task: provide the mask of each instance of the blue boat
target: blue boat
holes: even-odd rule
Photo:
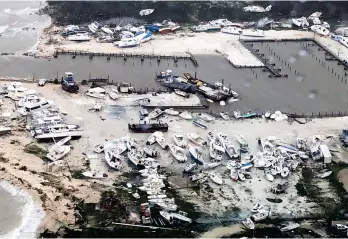
[[[75,93],[77,93],[79,91],[79,87],[74,79],[73,73],[69,72],[65,72],[65,77],[61,80],[62,89],[68,92]]]
[[[248,163],[246,163],[241,165],[241,169],[245,170],[250,168],[254,165],[250,162]]]
[[[160,27],[159,27],[155,25],[145,25],[145,27],[144,25],[145,29],[154,33],[159,32]]]
[[[134,39],[135,39],[142,43],[149,41],[152,37],[152,33],[150,31],[147,31],[143,32],[139,32],[135,34]]]
[[[242,115],[241,114],[241,118],[250,118],[258,116],[257,115],[257,113],[247,112],[249,113],[246,113]]]
[[[192,122],[194,125],[204,129],[207,129],[207,126],[196,120],[193,120]]]

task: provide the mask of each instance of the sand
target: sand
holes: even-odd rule
[[[35,199],[41,200],[46,213],[46,217],[40,229],[48,228],[53,231],[57,229],[56,224],[57,220],[65,225],[74,224],[74,215],[72,195],[87,202],[99,202],[100,192],[110,187],[115,180],[124,180],[119,177],[122,172],[108,172],[109,178],[104,181],[98,180],[102,187],[97,188],[93,187],[93,180],[68,179],[70,174],[66,166],[63,170],[45,174],[47,166],[40,158],[23,152],[24,146],[32,141],[31,137],[21,130],[16,122],[11,122],[14,132],[12,136],[0,138],[0,146],[5,153],[4,158],[8,159],[8,162],[0,162],[0,168],[5,168],[4,172],[0,177],[29,190]],[[220,217],[227,211],[239,208],[236,218],[242,219],[250,215],[250,208],[257,203],[270,206],[272,210],[272,217],[276,218],[280,217],[291,218],[301,216],[316,215],[321,213],[318,207],[314,203],[308,202],[306,198],[297,196],[295,186],[300,176],[300,170],[291,174],[287,180],[277,178],[273,184],[263,178],[263,170],[251,169],[253,179],[236,183],[231,180],[225,167],[219,167],[213,171],[222,176],[225,185],[219,187],[209,180],[208,184],[213,188],[214,193],[210,194],[202,191],[198,194],[194,191],[187,189],[178,190],[180,196],[195,204],[200,211]],[[82,93],[72,94],[62,91],[59,85],[48,85],[38,88],[36,84],[23,84],[26,88],[35,90],[43,95],[47,99],[53,101],[56,106],[67,113],[67,122],[80,124],[85,130],[84,135],[80,140],[70,142],[74,148],[65,159],[70,168],[87,170],[85,163],[88,157],[90,161],[90,170],[95,170],[107,172],[108,168],[103,158],[103,154],[99,155],[92,152],[93,146],[102,142],[106,139],[112,139],[129,135],[137,139],[139,144],[144,145],[149,134],[133,134],[128,131],[127,123],[138,120],[138,108],[119,106],[122,110],[121,117],[113,118],[108,111],[108,99],[104,103],[102,112],[89,112],[96,100],[86,97]],[[304,125],[285,122],[267,122],[262,119],[258,119],[243,121],[230,121],[216,120],[212,123],[207,123],[209,130],[227,133],[232,141],[236,143],[234,135],[240,134],[245,136],[253,153],[257,151],[257,137],[276,136],[292,144],[298,135],[309,139],[313,134],[326,135],[339,135],[341,128],[348,128],[348,117],[343,118],[316,119]],[[172,133],[177,132],[187,133],[196,132],[207,138],[207,131],[193,126],[191,122],[172,116],[165,115],[160,120],[169,124],[169,132],[164,134],[167,140],[172,143]],[[167,152],[155,146],[160,151],[161,157],[159,163],[175,174],[180,175],[186,164],[180,164]],[[272,204],[264,198],[275,196],[267,191],[274,183],[289,181],[290,186],[286,194],[277,196],[284,201],[279,204]],[[227,189],[234,195],[234,199],[226,200],[219,196],[219,188]],[[177,180],[182,176],[169,178],[169,182],[185,185],[186,180]],[[70,195],[64,197],[57,191],[58,187],[63,188]],[[4,109],[13,107],[12,103],[6,98]],[[126,162],[124,172],[131,169]],[[27,166],[27,171],[20,170],[20,166]],[[52,145],[42,144],[39,146],[46,148]],[[20,143],[10,144],[12,140],[16,140]],[[334,198],[338,196],[333,194],[329,197]],[[102,122],[101,117],[102,116],[107,119]],[[62,196],[56,201],[57,196]],[[342,154],[341,158],[347,158]],[[222,162],[226,165],[226,159]],[[206,206],[209,201],[209,207]],[[86,158],[83,153],[87,154]]]

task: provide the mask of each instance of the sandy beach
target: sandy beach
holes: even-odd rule
[[[4,153],[1,158],[0,165],[2,172],[0,178],[10,182],[28,191],[36,201],[41,202],[46,214],[39,231],[46,229],[56,231],[59,225],[73,225],[75,221],[75,215],[74,204],[83,199],[87,202],[95,203],[99,202],[101,192],[111,187],[113,182],[120,180],[124,183],[128,181],[119,175],[132,169],[127,164],[121,172],[110,172],[103,158],[92,152],[93,146],[107,139],[113,139],[128,135],[137,139],[138,144],[144,145],[148,134],[133,134],[128,131],[127,123],[136,121],[138,113],[138,108],[130,107],[124,102],[129,102],[129,96],[119,102],[108,99],[102,102],[104,110],[95,113],[87,111],[92,107],[96,100],[83,95],[85,88],[81,89],[81,93],[72,95],[61,90],[60,86],[48,84],[44,87],[39,88],[34,84],[22,84],[29,89],[34,89],[48,100],[52,101],[58,108],[67,113],[66,117],[69,123],[79,124],[85,129],[83,137],[79,140],[71,141],[73,149],[64,160],[64,167],[49,172],[46,163],[36,155],[24,152],[29,144],[36,144],[32,138],[24,129],[24,125],[5,119],[3,126],[11,126],[13,134],[0,138],[0,148]],[[242,182],[233,182],[230,178],[226,168],[222,166],[213,171],[222,176],[224,183],[222,187],[211,182],[207,183],[211,189],[209,193],[202,188],[199,192],[188,189],[178,189],[178,194],[185,200],[194,204],[200,212],[221,217],[227,211],[238,209],[236,218],[240,220],[250,215],[250,209],[256,202],[271,207],[273,218],[289,218],[321,215],[322,211],[315,203],[308,201],[306,197],[298,196],[295,186],[301,176],[301,170],[291,173],[290,177],[286,180],[278,178],[272,183],[264,179],[262,170],[251,169],[252,179]],[[219,119],[207,124],[209,129],[218,132],[226,132],[235,143],[234,135],[243,134],[249,143],[250,150],[254,153],[258,150],[257,137],[277,136],[286,142],[293,143],[297,136],[310,139],[313,134],[320,135],[324,138],[329,135],[337,137],[341,129],[348,127],[348,117],[338,118],[315,119],[303,125],[295,123],[291,124],[287,122],[268,122],[262,119],[257,119],[242,121],[224,121]],[[160,120],[169,124],[169,131],[163,135],[171,142],[173,133],[178,132],[185,134],[189,132],[196,132],[206,138],[207,131],[193,126],[191,122],[172,116],[164,116]],[[169,153],[155,146],[161,152],[160,164],[175,175],[180,174],[186,165],[177,162]],[[284,202],[277,204],[272,204],[264,198],[273,195],[268,191],[272,185],[287,181],[290,185],[286,194],[281,197]],[[71,170],[86,170],[88,169],[103,172],[108,172],[109,178],[102,180],[73,179],[71,175]],[[14,112],[14,103],[6,98],[1,110],[3,117],[9,112]],[[337,196],[329,190],[329,184],[324,179],[318,182],[323,191],[331,192],[326,195],[336,201]],[[168,179],[170,185],[181,187],[186,184],[186,180],[177,180],[182,177],[173,176]],[[112,105],[119,105],[123,112],[120,117],[112,117],[110,110]],[[218,193],[221,188],[229,191],[234,195],[232,200],[223,199]],[[343,150],[335,155],[336,160],[346,161],[346,154]],[[46,150],[51,144],[37,144],[41,149]],[[339,147],[333,142],[326,142],[331,147]],[[86,160],[90,162],[86,168]],[[209,207],[203,202],[209,202]],[[101,118],[107,119],[102,122]]]

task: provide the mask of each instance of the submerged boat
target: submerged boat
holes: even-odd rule
[[[133,132],[138,133],[153,133],[157,131],[163,132],[167,132],[169,127],[167,123],[152,123],[150,124],[128,124],[128,129]]]

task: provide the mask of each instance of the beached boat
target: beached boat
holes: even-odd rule
[[[229,27],[225,27],[221,29],[222,34],[223,33],[236,35],[240,35],[242,33],[242,29],[238,27],[228,26]]]
[[[152,33],[149,31],[141,31],[143,32],[138,32],[134,35],[134,39],[140,43],[144,43],[152,39]]]
[[[113,89],[108,93],[110,98],[113,100],[115,100],[119,98],[118,91],[117,89]]]
[[[220,151],[222,153],[226,152],[225,151],[224,145],[219,139],[215,137],[216,138],[214,138],[211,140],[210,141],[211,144],[213,149]]]
[[[150,157],[158,157],[159,154],[158,151],[155,150],[147,147],[144,147],[143,149],[145,154]]]
[[[215,173],[213,172],[211,172],[210,175],[210,179],[215,183],[219,185],[222,185],[223,183],[223,182],[222,178]]]
[[[271,173],[267,173],[267,171],[264,176],[266,180],[271,181],[269,182],[273,182],[274,181],[274,177]]]
[[[140,45],[139,40],[132,38],[124,38],[119,41],[115,42],[114,41],[114,45],[118,46],[120,48],[130,48],[135,47]]]
[[[37,139],[40,140],[51,139],[49,140],[63,138],[70,136],[74,139],[80,138],[82,136],[83,132],[80,128],[79,126],[71,124],[57,124],[53,125],[50,125],[43,127],[36,128],[30,131],[31,135]]]
[[[301,226],[299,225],[301,224],[295,223],[290,223],[290,224],[286,226],[281,228],[280,230],[283,232],[290,231],[295,229]],[[348,228],[347,226],[346,229]]]
[[[151,145],[155,143],[156,142],[156,138],[159,137],[163,137],[163,133],[161,131],[157,131],[155,132],[151,135],[149,137],[147,140],[146,145]]]
[[[192,114],[186,111],[185,111],[181,113],[180,112],[179,116],[184,119],[189,120],[193,119]]]
[[[240,135],[236,135],[237,142],[239,143],[241,147],[248,147],[248,143],[246,141],[244,136],[239,134]]]
[[[169,127],[167,123],[152,123],[150,124],[128,124],[128,129],[133,132],[138,133],[153,133],[157,131],[166,132],[167,132]]]
[[[100,172],[94,171],[85,171],[87,172],[83,172],[82,175],[88,178],[100,179],[107,178],[108,178],[108,174]]]
[[[233,181],[237,181],[239,177],[238,174],[237,170],[233,169],[231,169],[230,172],[230,176]]]
[[[239,170],[237,171],[239,180],[244,181],[246,180],[244,173],[243,174],[242,170]]]
[[[317,175],[319,179],[320,177],[321,179],[329,177],[332,173],[332,171],[327,171],[323,172]]]
[[[223,152],[220,151],[214,148],[214,141],[217,141],[215,140],[211,141],[210,140],[209,154],[212,159],[219,161],[221,161],[223,157]]]
[[[167,142],[164,137],[160,137],[158,136],[156,137],[156,141],[162,148],[163,149],[168,149],[168,147],[169,147]]]
[[[151,112],[149,114],[149,119],[154,119],[158,117],[164,113],[161,109],[157,108],[156,108]]]
[[[215,135],[212,131],[209,131],[208,134],[208,140],[210,141],[214,140],[216,136]]]
[[[175,116],[180,114],[179,113],[179,112],[174,110],[173,108],[168,108],[170,109],[166,109],[163,111],[167,114]]]
[[[94,147],[94,152],[98,153],[102,153],[104,150],[104,144],[99,144]]]
[[[242,221],[243,225],[247,228],[253,230],[255,227],[255,225],[253,221],[249,218],[247,218],[247,219]]]
[[[288,167],[283,167],[281,173],[280,173],[282,178],[285,178],[289,176],[290,171]]]
[[[267,12],[271,10],[272,6],[270,5],[265,8],[264,8],[261,6],[255,5],[251,5],[253,6],[249,6],[243,7],[243,10],[246,12],[251,12],[260,13]]]
[[[92,23],[88,25],[89,30],[93,33],[96,33],[99,27],[100,26],[98,22],[95,21],[93,22]]]
[[[110,168],[117,170],[121,170],[123,167],[122,161],[116,156],[118,155],[112,154],[114,153],[110,150],[105,150],[105,160]]]
[[[65,156],[70,152],[71,148],[70,146],[62,145],[56,145],[47,153],[46,157],[52,161],[57,161]]]
[[[195,163],[191,164],[190,164],[185,167],[184,172],[186,172],[187,173],[192,171],[198,167],[199,166]]]
[[[189,98],[190,94],[187,93],[178,89],[174,89],[175,94],[179,95],[180,96],[185,98]]]
[[[207,129],[207,126],[201,122],[197,120],[193,120],[192,122],[194,125],[203,129]]]
[[[226,145],[231,145],[232,143],[230,139],[229,139],[227,134],[219,132],[220,133],[215,134],[217,135],[217,139],[225,146]]]
[[[144,9],[140,11],[139,14],[141,16],[145,16],[149,15],[153,13],[155,9]]]
[[[204,155],[202,149],[199,147],[195,147],[191,145],[189,145],[189,152],[191,156],[192,159],[200,164],[204,164]]]
[[[346,37],[340,37],[338,41],[343,45],[348,48],[348,38]]]
[[[74,35],[70,35],[66,38],[70,41],[79,41],[77,42],[86,41],[90,41],[91,39],[91,37],[87,34],[79,33]]]
[[[178,160],[178,162],[182,163],[187,161],[187,158],[185,152],[182,148],[172,144],[167,145],[169,146],[170,151],[174,158]]]
[[[151,102],[149,98],[143,98],[135,100],[132,102],[132,106],[145,106],[149,104],[151,103],[149,102]]]
[[[208,114],[204,113],[199,113],[197,114],[198,118],[199,118],[207,122],[210,122],[215,120],[216,119],[212,116]]]
[[[256,213],[260,211],[263,207],[261,204],[255,204],[251,210],[252,213]]]
[[[242,35],[244,36],[255,37],[265,37],[264,31],[263,30],[255,29],[246,29],[242,31]]]
[[[42,108],[50,105],[50,103],[42,97],[32,94],[28,94],[30,95],[26,95],[25,98],[24,98],[18,102],[18,105],[22,105],[26,111],[30,111]]]
[[[262,212],[258,212],[258,213],[253,215],[252,218],[253,216],[254,221],[260,221],[266,219],[268,217],[269,213],[268,211],[260,211]]]
[[[224,112],[220,112],[220,116],[225,120],[229,120],[230,118],[228,114]]]
[[[225,143],[225,148],[224,146],[226,154],[232,159],[239,159],[240,157],[240,155],[235,148],[235,146],[234,145]]]
[[[103,88],[97,87],[96,88],[92,88],[88,90],[85,94],[88,96],[95,98],[101,99],[105,99],[106,96],[106,92]]]
[[[310,26],[309,25],[309,23],[305,17],[300,17],[302,18],[292,18],[292,24],[293,24],[298,27],[302,27],[302,28]]]
[[[186,148],[187,144],[187,142],[184,137],[183,134],[179,133],[175,133],[174,135],[173,133],[173,140],[176,145],[183,148]]]
[[[101,27],[101,30],[105,33],[109,35],[113,35],[113,32],[108,25],[103,25],[105,26]]]
[[[324,36],[327,36],[330,32],[329,30],[324,27],[320,25],[314,25],[310,27],[312,31],[316,33],[317,34]]]
[[[189,133],[188,132],[187,137],[189,140],[197,145],[198,145],[202,146],[207,145],[207,141],[206,140],[205,141],[203,137],[196,133]]]
[[[198,32],[214,32],[219,31],[221,30],[221,26],[217,25],[205,24],[201,24],[203,25],[199,25],[192,28],[193,31]]]

